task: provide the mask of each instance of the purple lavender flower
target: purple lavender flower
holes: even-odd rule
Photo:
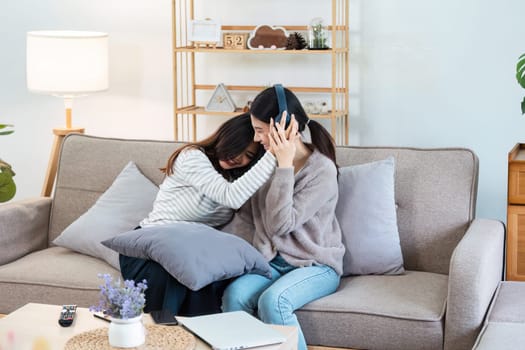
[[[124,319],[132,318],[140,315],[143,311],[145,303],[145,297],[144,293],[147,288],[147,281],[145,280],[136,284],[131,280],[124,280],[123,286],[120,279],[114,281],[110,274],[99,274],[98,277],[103,278],[104,282],[100,287],[100,296],[99,303],[90,307],[90,311],[101,312],[101,311],[112,317]]]

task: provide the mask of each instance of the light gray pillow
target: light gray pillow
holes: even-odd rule
[[[387,274],[392,275],[404,273],[403,258],[400,245],[397,221],[394,186],[394,178],[395,166],[393,156],[386,159],[370,163],[340,168],[339,187],[339,198],[336,209],[336,215],[342,230],[343,240],[346,250],[343,260],[343,275]]]
[[[106,191],[102,194],[93,206],[65,229],[53,242],[54,244],[74,250],[81,253],[102,259],[119,270],[118,253],[102,245],[101,241],[127,231],[137,226],[141,220],[147,216],[151,210],[158,190],[157,186],[144,176],[133,162],[129,162]]]
[[[145,227],[122,234],[101,243],[123,255],[156,261],[181,283],[192,290],[198,290],[213,282],[239,276],[246,273],[255,273],[271,278],[270,265],[261,253],[246,241],[234,235],[217,230],[209,226],[198,223],[182,223],[177,223]]]

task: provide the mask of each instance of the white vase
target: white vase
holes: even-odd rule
[[[145,341],[145,329],[142,322],[142,314],[134,318],[126,319],[112,318],[108,330],[109,342],[110,346],[115,347],[128,348],[141,346]]]

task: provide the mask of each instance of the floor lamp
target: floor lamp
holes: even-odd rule
[[[27,33],[27,85],[29,90],[33,92],[53,95],[64,99],[66,119],[65,127],[53,129],[54,139],[42,192],[42,196],[50,196],[54,185],[57,169],[59,151],[64,137],[71,132],[84,133],[84,128],[72,127],[72,102],[74,98],[108,89],[108,34],[97,32],[75,31],[32,31]]]

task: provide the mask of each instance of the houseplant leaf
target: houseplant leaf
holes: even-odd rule
[[[518,59],[518,61],[516,67],[516,77],[517,81],[523,89],[524,87],[525,89],[525,54],[522,54]],[[525,114],[525,99],[521,102],[521,106],[522,114]]]
[[[0,135],[8,135],[14,132],[15,131],[11,129],[9,130],[1,130],[2,129],[9,128],[7,127],[11,127],[14,125],[6,124],[0,124],[0,131]]]
[[[0,203],[5,202],[13,198],[16,192],[16,186],[13,180],[11,173],[2,171],[1,173],[0,171]]]
[[[1,159],[0,160],[0,203],[5,202],[13,198],[16,192],[16,186],[13,177],[15,174],[10,165]],[[10,124],[0,124],[0,135],[8,135],[14,132],[14,130],[10,128],[14,126]]]

